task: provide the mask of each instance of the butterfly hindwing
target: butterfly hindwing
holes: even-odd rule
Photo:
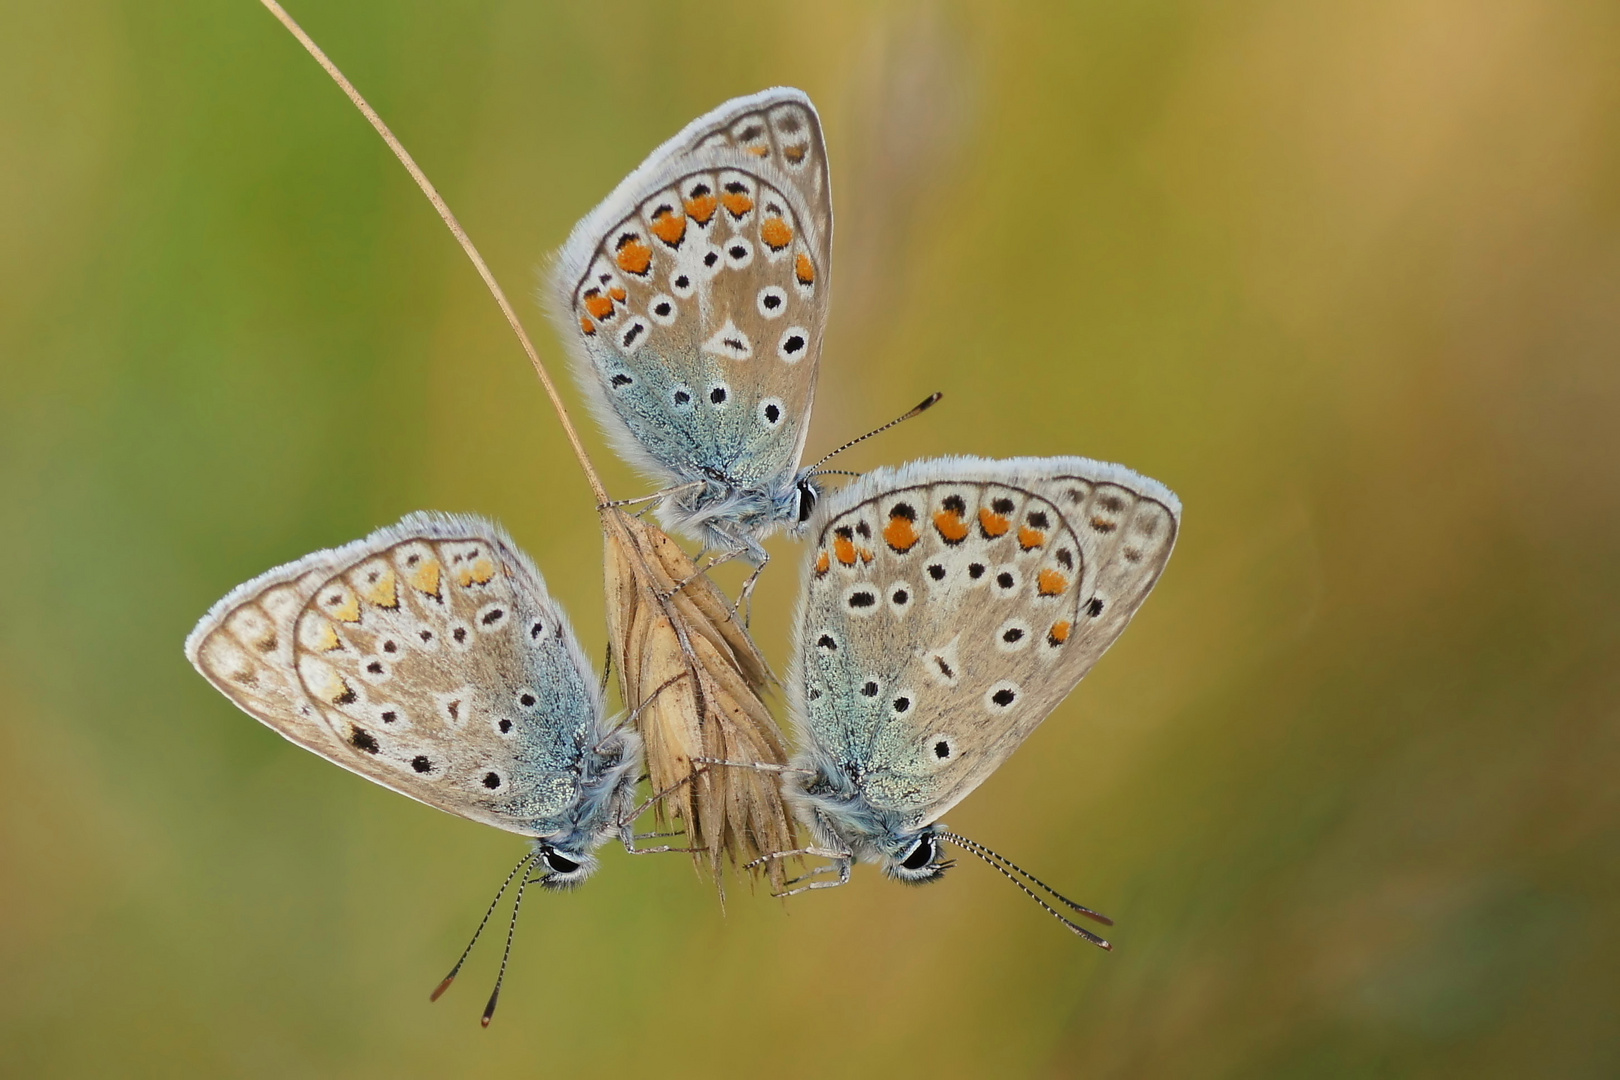
[[[816,111],[797,90],[777,89],[733,100],[694,122],[655,152],[573,231],[554,268],[551,300],[597,413],[623,453],[667,484],[723,476],[738,487],[778,488],[795,473],[806,436],[826,316],[832,220],[826,154]]]
[[[1127,625],[1166,565],[1178,526],[1180,504],[1163,486],[1120,467],[1078,458],[992,460],[963,458],[926,461],[875,473],[828,499],[815,520],[800,619],[795,686],[808,739],[822,756],[859,775],[857,785],[871,806],[895,812],[917,827],[936,820],[997,768],[1079,682]]]
[[[213,608],[187,640],[187,656],[212,683],[246,711],[291,740],[356,773],[432,806],[514,832],[542,836],[554,831],[577,799],[582,755],[601,736],[602,706],[587,663],[562,612],[549,597],[538,571],[498,528],[477,518],[419,514],[344,547],[311,555],[241,586]]]

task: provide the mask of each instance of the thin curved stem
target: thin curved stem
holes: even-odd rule
[[[524,349],[550,400],[599,505],[608,501],[608,497],[547,369],[495,277],[455,216],[422,170],[372,107],[319,47],[275,0],[261,0],[262,4],[283,24],[338,85],[383,139],[439,214],[477,270]]]

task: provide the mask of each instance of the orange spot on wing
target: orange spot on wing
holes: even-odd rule
[[[409,579],[409,583],[418,590],[426,594],[435,596],[439,595],[441,567],[437,559],[428,559],[416,568]]]
[[[808,254],[801,251],[798,255],[795,264],[795,272],[797,280],[801,285],[810,286],[815,280],[816,275],[814,266]]]
[[[670,210],[663,210],[652,219],[651,231],[662,241],[672,247],[678,246],[683,238],[687,225],[685,216]]]
[[[1040,547],[1045,543],[1046,536],[1043,531],[1024,526],[1019,529],[1018,540],[1021,548],[1026,551]]]
[[[969,532],[969,525],[955,510],[941,510],[934,515],[933,520],[936,528],[944,540],[950,543],[956,543],[965,539]]]
[[[394,608],[398,606],[396,575],[391,568],[380,571],[377,580],[362,587],[362,596],[369,602],[383,608]]]
[[[902,516],[897,515],[891,517],[883,532],[883,537],[892,549],[898,552],[906,552],[917,543],[919,538],[914,522]]]
[[[714,215],[718,204],[715,196],[711,193],[704,193],[684,202],[684,207],[689,217],[700,225],[707,225]]]
[[[651,265],[652,250],[637,237],[630,237],[620,244],[617,251],[616,260],[621,269],[631,274],[640,275],[645,274]]]
[[[468,587],[473,584],[485,584],[494,576],[494,565],[488,558],[480,557],[469,566],[462,567],[457,576],[458,583],[463,587]]]
[[[761,146],[750,146],[745,148],[748,153],[758,157],[764,157],[768,155],[769,151],[769,146],[759,145]]]
[[[833,548],[833,554],[842,565],[853,566],[857,559],[856,548],[849,536],[840,534],[835,536]]]
[[[783,148],[783,155],[789,161],[795,164],[800,162],[806,157],[808,147],[804,145],[796,145]]]
[[[314,645],[315,649],[319,651],[332,651],[341,647],[342,642],[334,626],[330,623],[323,623]]]
[[[875,557],[874,553],[869,549],[865,547],[859,547],[857,551],[860,558],[864,563],[869,563],[873,561]]]
[[[609,289],[609,295],[613,300],[621,303],[625,301],[627,297],[627,291],[622,287],[616,286]]]
[[[1006,517],[995,513],[987,508],[981,508],[979,512],[979,519],[982,530],[987,537],[994,538],[1000,537],[1008,532],[1011,526],[1010,520]]]
[[[328,608],[329,613],[335,618],[343,622],[356,623],[360,621],[360,598],[351,592],[345,595],[341,603],[336,606]]]
[[[1058,595],[1065,591],[1069,583],[1068,578],[1060,572],[1049,568],[1041,570],[1038,576],[1038,590],[1040,595],[1047,596],[1053,596]]]
[[[1065,620],[1056,623],[1049,629],[1048,640],[1051,644],[1059,645],[1065,642],[1069,636],[1071,628],[1071,623]]]
[[[753,209],[754,201],[746,192],[728,192],[721,196],[721,202],[733,218],[739,219]]]
[[[584,305],[588,313],[597,319],[603,319],[611,315],[614,310],[614,300],[595,292],[586,294]]]
[[[830,566],[830,559],[829,554],[825,551],[821,551],[815,564],[815,571],[817,575],[825,574],[828,570]]]
[[[593,336],[596,332],[595,324],[587,317],[582,317],[580,321],[581,325],[581,329],[583,333],[589,336]]]
[[[762,225],[760,231],[761,239],[774,251],[779,251],[787,246],[793,238],[793,230],[782,217],[773,217],[766,220]]]

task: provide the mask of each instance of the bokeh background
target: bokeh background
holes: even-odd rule
[[[851,887],[782,905],[733,883],[725,908],[685,861],[615,854],[585,890],[532,899],[496,1025],[476,1024],[499,950],[485,947],[446,1000],[426,1002],[522,842],[376,789],[277,738],[216,695],[183,661],[181,638],[216,597],[259,571],[427,507],[497,516],[538,560],[595,655],[603,648],[598,539],[588,494],[531,372],[476,277],[398,165],[315,65],[253,0],[6,2],[0,24],[0,829],[0,1073],[11,1076],[879,1075],[1081,1077],[1607,1077],[1620,1074],[1620,531],[1620,7],[1604,0],[1369,0],[1007,4],[576,4],[507,0],[307,0],[291,8],[391,122],[449,198],[553,360],[560,355],[530,296],[545,254],[655,144],[726,97],[785,82],[814,95],[830,141],[838,222],[834,299],[811,449],[818,452],[942,389],[943,407],[848,456],[852,469],[944,452],[1087,455],[1124,462],[1172,485],[1187,505],[1180,550],[1132,630],[1028,745],[949,819],[1118,921],[1112,956],[1077,942],[981,864],[914,891],[861,867]],[[783,542],[757,596],[756,636],[783,666],[798,558]],[[615,493],[646,491],[590,434]]]

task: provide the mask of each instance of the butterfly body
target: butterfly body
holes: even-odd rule
[[[944,867],[938,857],[939,818],[989,776],[1080,681],[1126,626],[1157,580],[1170,554],[1179,525],[1180,503],[1164,486],[1121,467],[1081,458],[944,458],[875,471],[826,500],[813,520],[790,688],[803,746],[792,761],[799,774],[788,793],[820,849],[837,853],[847,877],[849,860],[873,861],[904,881],[933,880]]]
[[[499,528],[476,517],[415,514],[349,545],[308,555],[239,586],[213,607],[188,637],[185,654],[205,677],[240,708],[290,740],[365,778],[437,808],[535,839],[546,852],[554,884],[572,884],[594,870],[593,849],[624,830],[640,769],[641,749],[635,732],[611,727],[590,669],[564,614],[547,593],[539,571]]]
[[[668,526],[701,536],[709,547],[742,553],[758,565],[766,557],[760,540],[781,528],[802,525],[817,494],[808,470],[799,466],[809,421],[826,311],[832,223],[825,149],[816,111],[801,91],[779,88],[731,101],[695,121],[656,151],[575,228],[552,269],[549,300],[593,409],[621,453],[664,486],[660,515]]]

